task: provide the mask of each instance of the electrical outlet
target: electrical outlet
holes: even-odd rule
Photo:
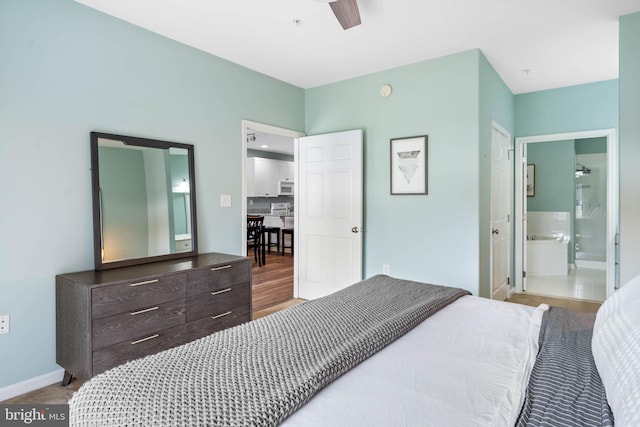
[[[389,275],[390,273],[390,268],[389,264],[383,264],[382,267],[382,274]]]
[[[10,322],[10,315],[6,314],[7,315],[1,315],[0,318],[0,334],[4,334],[9,333],[10,329],[9,330]]]

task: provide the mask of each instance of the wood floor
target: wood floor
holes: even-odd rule
[[[596,313],[600,307],[601,303],[589,301],[578,300],[574,299],[553,297],[528,293],[522,293],[516,294],[506,301],[536,307],[544,302],[550,306],[567,308],[577,312]]]
[[[262,310],[253,312],[252,320],[258,319],[287,308],[296,305],[305,301],[306,300],[300,299],[292,299],[280,304],[266,308]]]
[[[261,268],[253,257],[252,276],[252,300],[254,313],[286,302],[293,299],[293,257],[289,252],[282,255],[278,254],[274,249],[271,253],[266,255],[266,262]],[[250,255],[254,255],[252,251]]]

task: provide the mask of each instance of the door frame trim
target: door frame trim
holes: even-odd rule
[[[619,196],[619,179],[618,142],[615,128],[521,137],[516,137],[515,157],[516,161],[515,170],[515,195],[516,207],[515,228],[515,293],[523,292],[523,247],[525,240],[523,222],[525,195],[523,184],[524,166],[528,160],[523,155],[524,146],[529,143],[570,140],[600,137],[605,137],[607,141],[607,227],[606,234],[607,248],[606,297],[612,295],[617,287],[618,276],[616,254],[616,243],[618,230],[619,216],[618,200]]]

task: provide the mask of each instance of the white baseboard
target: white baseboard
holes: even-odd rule
[[[21,382],[0,388],[0,402],[38,389],[62,381],[64,373],[64,369],[58,369],[58,370],[41,375]]]

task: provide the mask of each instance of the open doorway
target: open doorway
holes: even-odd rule
[[[243,252],[253,260],[252,275],[252,293],[253,313],[265,313],[292,300],[294,295],[295,263],[293,255],[293,240],[295,225],[293,218],[295,210],[295,174],[294,139],[304,135],[299,132],[249,121],[243,121],[243,203],[242,214],[249,224],[250,219],[259,218],[262,229],[259,242],[247,240],[248,228],[243,230]]]
[[[617,190],[617,148],[614,129],[605,130],[516,138],[516,157],[523,160],[516,165],[516,249],[515,266],[516,274],[515,291],[589,300],[602,301],[615,290],[616,282]]]

